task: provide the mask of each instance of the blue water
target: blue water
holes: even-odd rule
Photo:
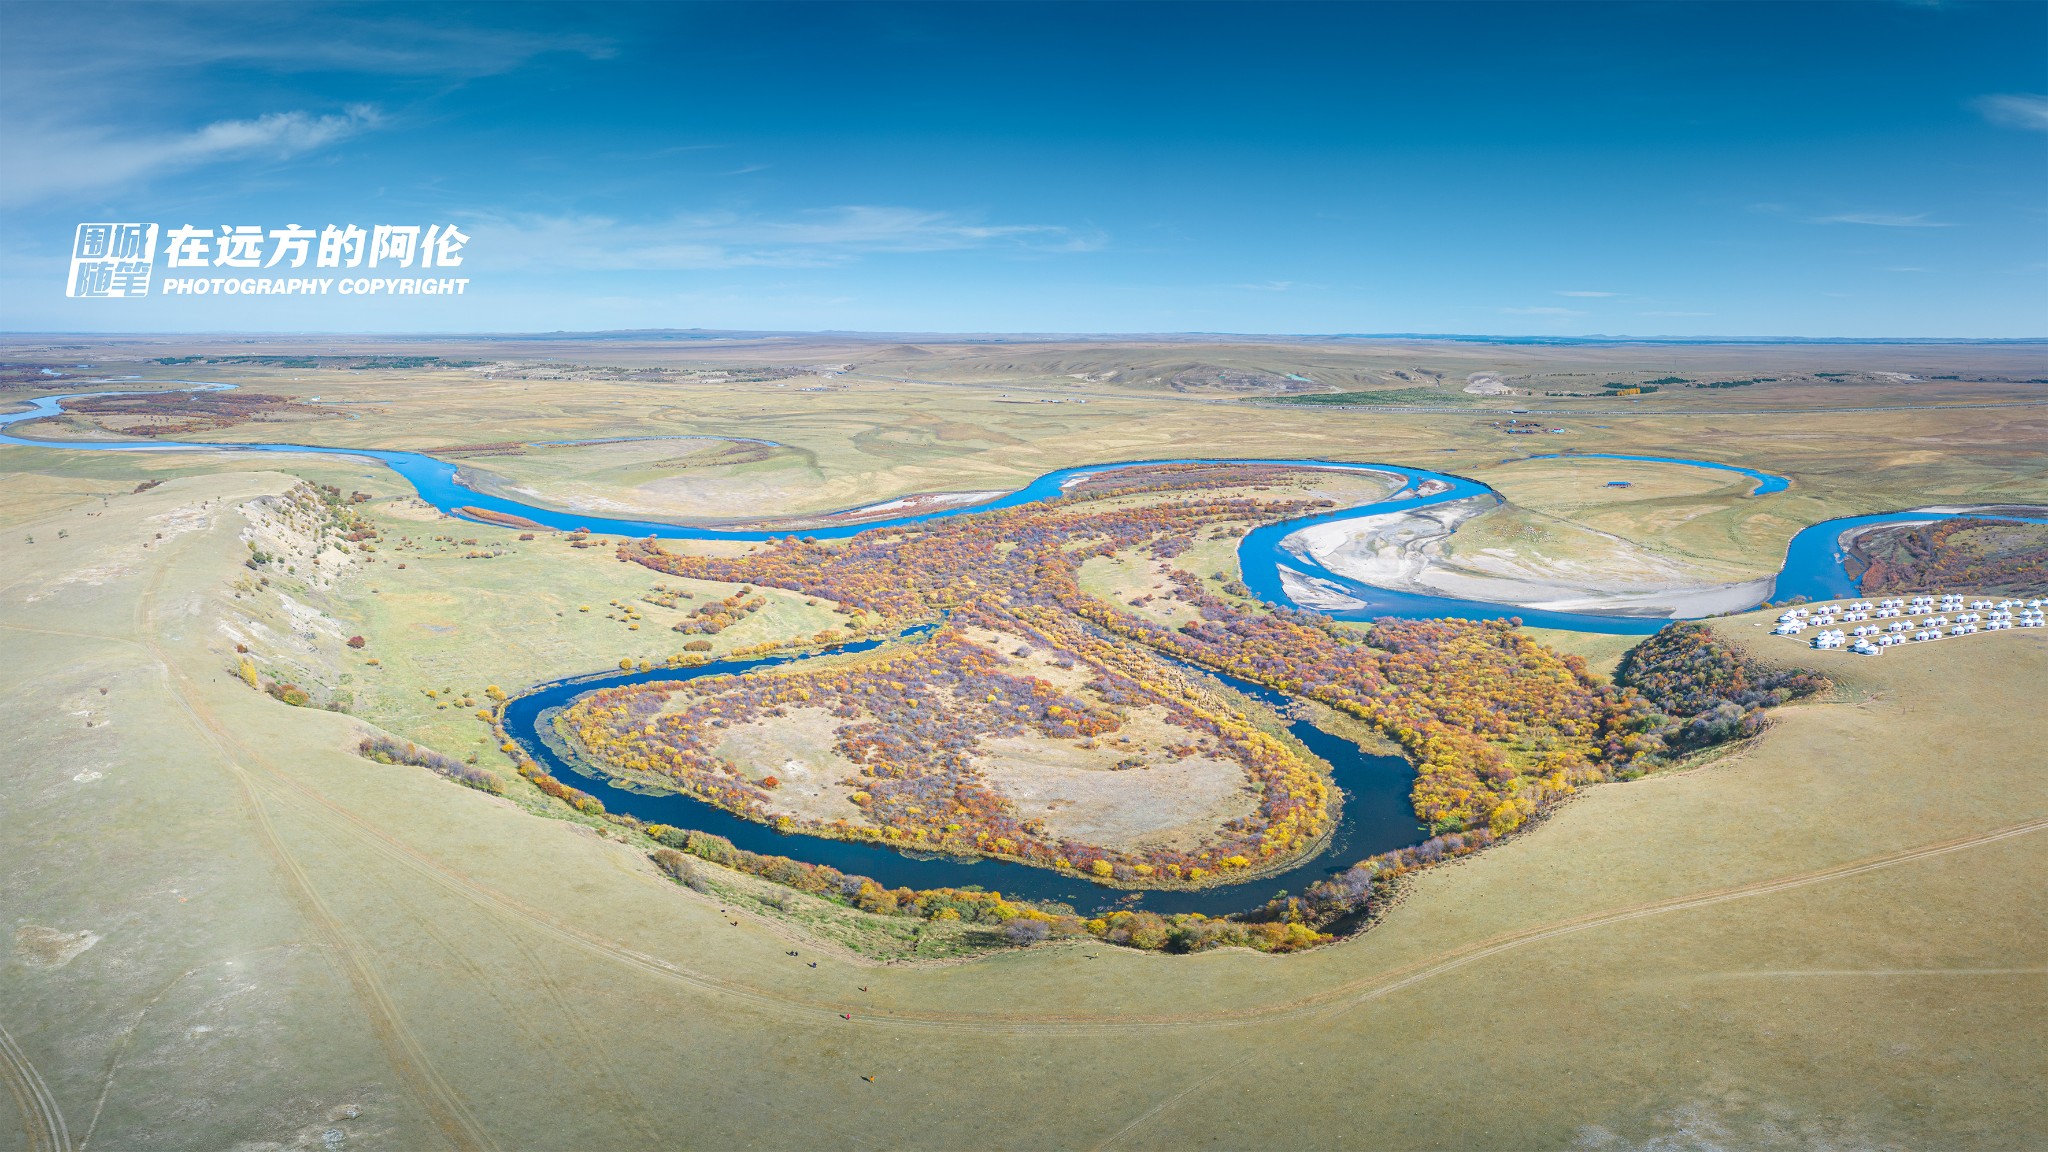
[[[597,797],[610,812],[721,835],[748,851],[793,857],[872,878],[891,888],[979,887],[1019,899],[1065,903],[1084,913],[1118,906],[1170,914],[1195,911],[1214,916],[1254,908],[1282,891],[1298,891],[1369,856],[1416,843],[1424,836],[1409,800],[1416,772],[1402,756],[1365,754],[1357,745],[1301,721],[1290,722],[1289,731],[1333,767],[1332,780],[1344,797],[1338,824],[1325,848],[1287,871],[1244,883],[1193,890],[1121,891],[1046,869],[1007,862],[908,854],[879,844],[783,832],[682,794],[640,792],[618,786],[563,759],[538,736],[552,712],[593,691],[623,685],[683,681],[790,663],[803,657],[781,656],[559,681],[518,696],[506,705],[504,727],[554,776]],[[1279,708],[1287,698],[1265,687],[1205,669],[1193,669]],[[846,644],[841,651],[864,651],[894,640]]]
[[[1194,892],[1117,893],[1082,880],[1023,865],[911,857],[881,845],[783,834],[687,796],[630,792],[567,765],[534,735],[542,713],[590,691],[621,684],[683,680],[784,663],[792,656],[556,682],[515,699],[507,707],[507,727],[536,758],[602,800],[610,811],[721,834],[752,851],[789,855],[869,876],[891,887],[982,886],[1022,898],[1065,902],[1085,911],[1111,902],[1158,911],[1218,914],[1256,906],[1281,889],[1293,891],[1369,855],[1414,843],[1422,836],[1408,799],[1414,771],[1401,757],[1365,755],[1357,746],[1299,721],[1290,726],[1294,735],[1335,768],[1334,779],[1345,798],[1339,827],[1327,849],[1281,876]],[[1047,473],[1017,491],[986,501],[878,521],[801,530],[807,536],[832,539],[1058,498],[1077,480],[1120,469],[1167,464],[1272,464],[1374,473],[1396,477],[1403,485],[1391,499],[1257,527],[1240,544],[1239,557],[1246,586],[1266,602],[1295,607],[1280,583],[1282,565],[1345,591],[1366,606],[1323,613],[1341,619],[1454,617],[1472,619],[1518,618],[1528,625],[1622,634],[1651,634],[1668,621],[1658,618],[1531,609],[1485,602],[1391,591],[1362,584],[1286,552],[1281,541],[1308,526],[1498,494],[1478,481],[1414,467],[1333,461],[1183,458],[1074,467]],[[63,401],[96,393],[35,398],[24,411],[0,415],[0,444],[112,451],[217,450],[337,455],[378,460],[406,479],[424,501],[455,517],[464,506],[517,516],[556,529],[585,528],[604,535],[700,540],[765,541],[791,533],[727,529],[567,513],[478,492],[461,484],[456,464],[412,452],[288,444],[39,441],[6,434],[12,424],[59,414]],[[1839,598],[1859,591],[1843,566],[1842,531],[1878,524],[1938,520],[1953,514],[1905,511],[1836,519],[1811,526],[1794,536],[1770,598]],[[1586,453],[1535,458],[1596,458],[1651,461],[1738,472],[1758,480],[1753,497],[1786,490],[1787,478],[1730,465],[1679,458]],[[1247,694],[1277,705],[1285,699],[1267,688],[1203,669]],[[1442,490],[1416,496],[1416,488],[1433,480]],[[177,381],[197,390],[229,385]]]
[[[1760,482],[1749,495],[1758,496],[1787,490],[1790,483],[1788,478],[1734,465],[1672,457],[1603,453],[1558,453],[1532,456],[1528,459],[1607,459],[1677,464],[1693,467],[1734,472],[1749,476]]]
[[[1365,606],[1323,613],[1347,621],[1397,617],[1521,618],[1528,625],[1620,634],[1647,634],[1662,626],[1664,618],[1611,613],[1554,611],[1382,589],[1358,582],[1286,552],[1280,542],[1303,527],[1373,514],[1419,508],[1475,497],[1498,497],[1490,487],[1469,479],[1415,467],[1336,461],[1181,458],[1072,467],[1051,472],[1002,497],[877,521],[804,529],[802,535],[837,540],[870,530],[908,526],[946,517],[993,511],[1059,497],[1077,480],[1115,470],[1165,464],[1282,464],[1384,474],[1399,478],[1407,495],[1256,528],[1240,543],[1239,558],[1246,585],[1266,602],[1297,607],[1282,588],[1279,571],[1283,565],[1347,593]],[[586,528],[598,534],[697,540],[766,541],[790,532],[707,527],[564,512],[480,492],[461,484],[458,465],[414,452],[309,445],[160,442],[47,442],[7,435],[9,425],[61,413],[63,401],[97,393],[36,398],[24,411],[0,415],[0,444],[59,446],[70,449],[128,451],[222,450],[340,455],[377,460],[408,480],[421,499],[456,517],[465,506],[516,516],[556,529]],[[1842,530],[1874,524],[1944,519],[1945,513],[1901,512],[1832,520],[1812,526],[1795,536],[1769,599],[1854,595],[1857,587],[1844,570],[1837,538]],[[1585,453],[1535,456],[1653,461],[1736,472],[1758,480],[1753,497],[1787,490],[1789,479],[1734,465],[1672,457]],[[1417,485],[1435,480],[1443,489],[1428,496],[1413,495]],[[225,388],[229,385],[179,381],[191,389]]]

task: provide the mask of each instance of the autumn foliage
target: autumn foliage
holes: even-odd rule
[[[1104,474],[1050,502],[870,531],[833,544],[790,536],[740,556],[679,556],[648,540],[620,544],[618,556],[663,573],[748,586],[698,617],[705,625],[746,612],[752,587],[777,588],[836,603],[847,636],[934,625],[928,633],[875,659],[829,666],[806,662],[734,676],[621,686],[588,694],[560,716],[561,733],[611,772],[663,781],[701,799],[782,828],[921,850],[1000,856],[1127,886],[1200,885],[1274,870],[1315,845],[1330,827],[1334,793],[1316,763],[1221,703],[1191,670],[1210,669],[1331,706],[1398,740],[1419,771],[1411,799],[1433,835],[1422,844],[1375,858],[1247,914],[1221,918],[1122,911],[1084,921],[983,894],[897,890],[797,861],[742,852],[714,836],[649,828],[674,853],[697,856],[874,912],[1010,922],[1022,918],[1131,947],[1190,951],[1227,944],[1284,952],[1329,938],[1324,929],[1361,918],[1384,883],[1407,871],[1483,848],[1585,783],[1633,774],[1677,745],[1721,731],[1685,727],[1726,702],[1743,714],[1811,688],[1718,655],[1668,628],[1615,688],[1589,675],[1582,661],[1536,644],[1513,621],[1383,620],[1364,630],[1306,612],[1226,600],[1190,573],[1169,568],[1169,597],[1194,618],[1174,628],[1082,592],[1078,570],[1091,558],[1134,552],[1168,563],[1203,538],[1327,507],[1327,502],[1243,495],[1284,473],[1255,467],[1177,467]],[[1060,836],[1024,816],[976,767],[986,741],[1019,735],[1089,746],[1116,738],[1137,708],[1162,712],[1194,751],[1235,762],[1258,797],[1253,814],[1221,825],[1194,847],[1122,849]],[[800,816],[719,751],[731,729],[809,709],[829,714],[851,801],[843,817]],[[987,639],[1014,638],[1073,673],[1056,685]],[[1703,675],[1714,704],[1699,714],[1683,689]],[[529,767],[521,769],[545,789],[574,793]]]
[[[504,782],[487,770],[463,763],[441,753],[395,737],[380,734],[362,737],[357,754],[380,763],[405,764],[425,768],[463,785],[493,794],[501,794],[504,789]]]
[[[1861,575],[1861,586],[1867,594],[1964,588],[1993,593],[2037,597],[2048,593],[2048,526],[2012,520],[1971,517],[1958,517],[1929,524],[1903,524],[1880,528],[1857,537],[1850,547],[1850,570]]]
[[[1825,677],[1805,669],[1769,669],[1719,641],[1711,630],[1697,623],[1677,622],[1667,626],[1626,654],[1617,672],[1617,682],[1639,694],[1650,712],[1638,726],[1644,752],[1688,751],[1757,733],[1765,724],[1763,709],[1818,692],[1829,684]]]
[[[1402,743],[1420,768],[1414,806],[1432,829],[1511,831],[1549,800],[1608,773],[1626,756],[1635,704],[1589,679],[1582,664],[1537,645],[1508,622],[1384,621],[1366,634],[1311,613],[1243,608],[1210,593],[1190,574],[1176,573],[1173,594],[1201,617],[1174,630],[1082,593],[1077,572],[1086,559],[1131,550],[1171,559],[1203,532],[1301,514],[1322,504],[1201,491],[1201,486],[1277,478],[1241,467],[1214,475],[1183,467],[1125,472],[1058,501],[871,531],[837,545],[786,539],[740,557],[680,557],[647,540],[621,547],[621,556],[674,575],[779,587],[838,602],[846,612],[899,626],[944,616],[948,626],[890,670],[867,676],[790,671],[748,677],[746,687],[712,682],[650,686],[595,695],[570,713],[576,736],[606,761],[671,774],[702,798],[760,816],[763,802],[733,767],[716,761],[717,727],[811,702],[842,716],[841,747],[859,765],[863,816],[808,830],[1008,856],[1080,872],[1135,883],[1201,881],[1233,870],[1265,867],[1312,843],[1328,826],[1330,795],[1321,774],[1241,717],[1196,713],[1181,663],[1210,668],[1325,703],[1372,723]],[[1027,728],[1059,740],[1115,732],[1127,708],[1158,704],[1237,761],[1262,785],[1260,813],[1198,851],[1136,855],[1036,836],[963,766],[977,741]],[[1090,700],[1054,699],[1050,686],[1019,685],[1000,654],[965,640],[966,624],[1023,637],[1088,669]]]

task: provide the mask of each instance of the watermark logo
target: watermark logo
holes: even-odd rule
[[[155,223],[81,223],[76,228],[66,292],[69,297],[113,298],[139,297],[148,295],[156,254],[158,227]]]
[[[165,270],[223,270],[222,276],[166,275],[161,282],[161,295],[462,295],[470,281],[465,277],[391,275],[394,270],[459,269],[469,237],[454,225],[328,225],[318,231],[295,224],[269,229],[256,225],[223,225],[216,229],[185,224],[165,231]],[[69,297],[124,298],[148,296],[155,267],[159,226],[153,223],[85,223],[77,226],[66,293]],[[304,269],[310,261],[314,269],[376,269],[381,276],[272,276],[253,273]]]

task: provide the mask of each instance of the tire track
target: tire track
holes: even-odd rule
[[[296,949],[302,946],[294,941],[215,959],[188,969],[167,981],[143,1006],[122,1034],[122,1038],[112,1055],[86,1131],[77,1143],[78,1152],[85,1152],[89,1147],[127,1051],[147,1015],[161,1000],[186,979],[211,967],[269,952]]]
[[[636,1126],[641,1140],[650,1146],[660,1145],[660,1137],[652,1127],[642,1102],[624,1087],[604,1045],[591,1036],[580,1014],[567,1003],[564,990],[519,932],[505,931],[500,936],[532,968],[535,980],[567,1030],[581,1045],[584,1056],[595,1069],[596,1091],[608,1098],[605,1111],[616,1123]],[[573,1067],[568,1050],[540,1030],[532,1012],[508,1001],[503,993],[503,983],[482,967],[450,934],[451,930],[424,911],[401,890],[386,897],[388,905],[404,909],[414,923],[447,954],[460,969],[468,974],[473,986],[483,990],[501,1007],[520,1035],[537,1048],[550,1054],[550,1062],[560,1067]],[[358,842],[347,830],[330,826],[326,829],[336,841]],[[474,908],[503,927],[507,922],[488,908]]]
[[[1508,950],[1588,930],[1852,877],[1878,869],[1912,863],[2048,829],[2048,816],[2014,825],[1808,872],[1613,909],[1488,937],[1384,973],[1339,985],[1307,997],[1241,1009],[1148,1016],[1002,1015],[924,1012],[877,1015],[865,1004],[858,1019],[870,1026],[926,1027],[1008,1034],[1095,1034],[1204,1026],[1229,1027],[1302,1016],[1331,1005],[1349,1008]],[[383,855],[409,863],[422,877],[450,891],[493,906],[559,940],[656,977],[789,1015],[811,1018],[822,1012],[847,1011],[850,1001],[816,999],[771,991],[675,964],[567,923],[450,868],[298,781],[280,776],[283,782],[378,845]]]
[[[6,1080],[9,1091],[21,1112],[28,1148],[34,1152],[71,1152],[71,1144],[65,1120],[55,1098],[33,1065],[5,1027],[0,1025],[0,1077]]]
[[[432,1068],[424,1049],[412,1035],[366,959],[366,952],[325,904],[295,861],[282,861],[318,909],[313,915],[336,954],[347,958],[349,977],[372,1010],[373,1025],[382,1041],[388,1037],[387,1054],[402,1052],[407,1060],[393,1062],[406,1079],[405,1063],[410,1063],[418,1080],[407,1080],[424,1106],[457,1147],[491,1148],[495,1146],[451,1084]],[[273,780],[289,784],[300,794],[324,799],[272,763],[268,757],[239,738],[201,699],[196,680],[172,665],[155,638],[152,607],[168,563],[148,583],[137,604],[137,633],[173,682],[171,686],[189,718],[211,732],[204,733],[248,790],[253,783],[241,766],[244,759],[261,767]],[[610,1113],[638,1128],[645,1140],[658,1142],[641,1101],[625,1089],[607,1053],[564,999],[562,989],[537,956],[514,932],[505,932],[504,937],[532,967],[547,996],[596,1069],[597,1090],[610,1098]],[[496,984],[477,970],[468,955],[435,926],[433,919],[407,904],[412,919],[487,988]],[[282,802],[338,838],[354,841],[350,828],[337,825],[329,816],[286,797]],[[259,799],[251,799],[276,857],[285,854],[282,844],[270,830]],[[524,1014],[513,1012],[522,1030],[546,1047],[550,1046],[528,1028]],[[481,911],[503,922],[503,912],[481,904]],[[418,872],[418,861],[400,860],[412,871]]]
[[[218,721],[194,708],[196,685],[168,659],[153,628],[153,607],[157,592],[171,565],[161,561],[136,603],[137,630],[157,662],[160,680],[239,786],[264,847],[286,879],[286,891],[331,952],[365,1008],[370,1024],[395,1072],[452,1145],[464,1152],[495,1149],[496,1145],[453,1087],[435,1070],[422,1045],[406,1025],[392,997],[372,967],[365,948],[333,912],[296,859],[289,853],[273,824],[255,779],[228,747]]]
[[[1930,859],[2048,829],[2048,818],[2042,818],[1983,834],[1951,840],[1823,870],[1769,880],[1692,897],[1674,898],[1545,926],[1485,941],[1395,979],[1346,997],[1311,1014],[1305,1024],[1322,1025],[1351,1009],[1378,1000],[1424,981],[1517,948],[1607,926],[1810,886],[1890,867]],[[1095,1148],[1111,1148],[1194,1093],[1262,1056],[1262,1051],[1243,1055],[1180,1089],[1128,1123]]]
[[[1209,1026],[1227,1027],[1303,1017],[1329,1007],[1341,1009],[1374,1000],[1508,950],[1578,932],[1854,876],[1876,869],[1911,863],[2044,830],[2046,817],[1998,829],[1805,873],[1604,911],[1482,939],[1390,971],[1335,986],[1310,996],[1239,1009],[1140,1016],[1026,1014],[1010,1015],[916,1012],[875,1015],[872,1007],[861,1005],[861,1025],[945,1029],[1006,1034],[1098,1034]],[[392,835],[271,764],[258,750],[248,749],[249,757],[273,783],[295,795],[277,798],[314,820],[331,824],[337,819],[386,858],[402,863],[436,886],[555,939],[646,974],[787,1016],[813,1019],[821,1013],[847,1010],[849,1002],[775,992],[666,961],[564,922],[452,868]],[[197,684],[178,672],[180,700],[226,756],[222,741],[240,742],[198,699]]]

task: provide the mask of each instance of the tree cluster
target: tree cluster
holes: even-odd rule
[[[1669,624],[1625,655],[1617,671],[1616,683],[1638,694],[1648,709],[1636,722],[1637,733],[1645,740],[1644,752],[1687,752],[1757,733],[1767,723],[1762,710],[1826,689],[1830,682],[1818,673],[1801,669],[1774,669],[1760,664],[1718,640],[1709,628],[1689,621]]]
[[[2036,597],[2048,595],[2048,526],[2001,519],[1958,517],[1929,524],[1895,525],[1860,535],[1851,546],[1852,564],[1861,566],[1862,589],[1869,595],[1962,588],[2007,595]]]
[[[379,763],[408,765],[425,768],[456,782],[494,795],[504,793],[504,783],[499,777],[485,769],[458,761],[444,754],[389,735],[378,734],[363,737],[358,746],[358,754]]]

